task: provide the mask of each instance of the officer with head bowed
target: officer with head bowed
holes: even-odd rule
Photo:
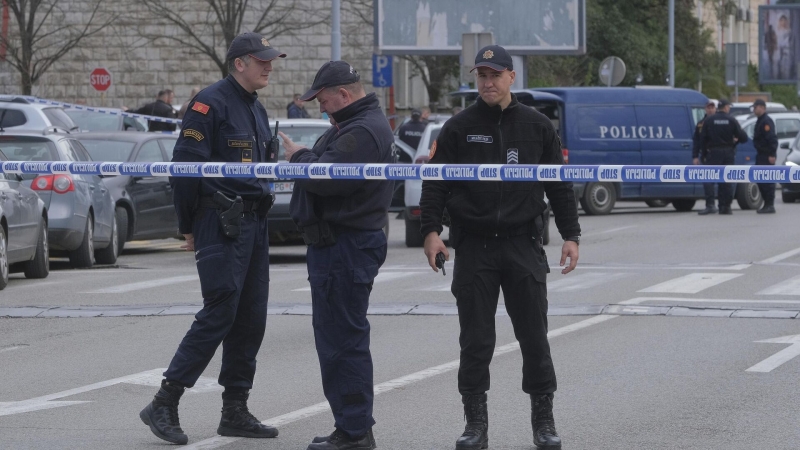
[[[270,439],[278,435],[278,429],[264,425],[249,412],[247,403],[256,368],[256,359],[265,331],[269,282],[269,260],[267,213],[273,202],[268,180],[256,178],[192,178],[176,177],[171,179],[180,233],[187,239],[183,248],[194,253],[204,304],[178,348],[164,376],[160,389],[151,403],[140,413],[140,417],[156,436],[172,443],[186,444],[188,439],[178,423],[178,403],[185,389],[192,387],[208,365],[219,345],[223,346],[219,383],[224,386],[222,416],[217,431],[220,435]],[[256,33],[242,33],[234,39],[227,53],[229,76],[198,93],[184,117],[180,136],[174,150],[172,162],[267,163],[269,143],[272,137],[266,110],[259,101],[256,91],[268,86],[273,60],[287,56],[271,46],[265,38]]]
[[[307,246],[307,264],[312,295],[314,336],[321,370],[323,389],[335,419],[335,429],[330,435],[315,438],[307,450],[368,450],[376,448],[373,432],[373,368],[370,350],[370,325],[366,317],[373,281],[386,258],[387,242],[383,229],[387,223],[393,188],[391,180],[304,179],[296,181],[290,205],[291,216],[302,232]],[[346,61],[330,61],[319,68],[310,90],[301,98],[304,102],[317,98],[321,113],[327,113],[333,126],[317,142],[311,150],[292,142],[284,133],[279,133],[284,142],[286,159],[293,163],[333,163],[337,164],[388,163],[392,161],[393,133],[374,93],[366,95],[358,72]]]
[[[581,230],[571,182],[433,181],[425,180],[422,187],[421,206],[421,232],[425,238],[424,252],[431,267],[436,272],[436,256],[441,253],[449,260],[449,254],[440,237],[445,206],[451,218],[450,241],[456,253],[451,291],[456,298],[461,329],[459,341],[461,347],[458,383],[467,423],[464,433],[456,441],[456,450],[488,448],[487,392],[490,387],[489,367],[496,343],[495,319],[500,289],[504,292],[505,306],[520,344],[523,360],[522,390],[530,395],[533,441],[538,448],[561,449],[561,440],[555,428],[553,406],[556,378],[547,337],[547,296],[546,279],[549,268],[542,244],[543,216],[546,212],[545,193],[550,200],[560,234],[565,241],[562,247],[560,264],[570,263],[561,273],[570,273],[577,265]],[[549,119],[534,109],[521,104],[510,90],[515,78],[511,56],[502,46],[492,45],[480,50],[475,59],[476,82],[479,93],[478,100],[445,123],[430,152],[431,164],[564,164],[560,138]]]
[[[753,137],[753,143],[757,151],[756,160],[756,165],[775,165],[779,143],[777,136],[774,122],[769,116],[766,111],[766,105],[765,101],[761,99],[757,99],[753,104],[753,112],[758,118],[756,122]],[[758,186],[764,201],[763,207],[756,212],[760,214],[774,214],[776,211],[774,205],[776,187],[774,183],[759,183]]]
[[[706,153],[705,163],[711,165],[731,165],[735,163],[736,144],[748,141],[748,137],[736,119],[729,115],[731,104],[727,99],[721,99],[718,104],[716,113],[706,119],[700,133],[700,148]],[[735,186],[727,183],[718,183],[718,193],[719,215],[732,215],[731,207]],[[709,214],[714,212],[707,205],[705,210],[701,211],[700,214]]]
[[[697,124],[693,136],[693,164],[698,165],[706,162],[707,155],[701,144],[700,139],[702,129],[707,119],[716,113],[716,102],[709,100],[705,107],[705,115]],[[705,209],[701,211],[697,214],[702,215],[713,214],[719,212],[715,205],[715,199],[716,195],[714,183],[704,183],[703,186],[706,205]]]

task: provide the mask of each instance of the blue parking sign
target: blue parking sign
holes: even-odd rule
[[[393,83],[392,55],[380,55],[374,54],[372,59],[373,73],[373,87],[391,87]]]

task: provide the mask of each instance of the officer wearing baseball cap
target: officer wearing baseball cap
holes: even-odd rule
[[[421,206],[421,232],[424,237],[424,252],[432,269],[437,272],[436,257],[440,252],[449,260],[449,251],[440,238],[445,207],[451,218],[450,242],[456,253],[451,291],[456,298],[460,327],[459,343],[461,347],[458,383],[467,424],[455,446],[457,450],[484,449],[488,447],[488,417],[487,392],[490,387],[489,367],[496,342],[495,319],[500,289],[504,294],[505,306],[520,344],[523,361],[522,390],[530,396],[534,444],[539,448],[561,449],[561,441],[554,424],[553,399],[557,384],[547,336],[547,295],[546,280],[549,267],[542,245],[543,214],[549,214],[544,199],[545,192],[550,201],[561,236],[565,241],[562,247],[560,263],[570,262],[561,274],[570,273],[577,265],[581,229],[578,220],[577,205],[571,182],[433,181],[425,180],[422,187]],[[476,83],[479,93],[478,101],[446,121],[430,151],[430,163],[437,164],[564,164],[560,137],[549,119],[534,109],[521,104],[510,90],[516,75],[510,54],[500,45],[481,48],[475,59]]]
[[[775,165],[779,143],[777,136],[774,122],[769,116],[766,111],[766,102],[761,99],[757,99],[753,104],[753,112],[758,117],[755,127],[753,137],[753,143],[757,151],[756,160],[756,165]],[[758,187],[764,200],[764,206],[756,212],[760,214],[774,214],[776,211],[774,205],[776,187],[774,183],[758,183]]]
[[[700,136],[704,125],[707,119],[716,113],[717,107],[715,101],[709,100],[705,107],[705,115],[697,124],[693,136],[693,164],[698,166],[701,162],[705,163],[707,155],[705,151],[701,148]],[[700,215],[704,215],[719,212],[715,206],[715,199],[716,195],[713,183],[704,183],[703,186],[706,205],[705,209],[699,212]]]
[[[156,436],[171,443],[187,444],[188,438],[181,428],[178,416],[179,401],[186,388],[191,388],[206,368],[222,342],[223,346],[219,383],[225,388],[222,394],[222,414],[217,433],[224,436],[270,438],[278,436],[278,429],[263,424],[249,412],[247,403],[256,368],[256,359],[265,331],[269,283],[269,257],[267,216],[274,199],[267,179],[254,178],[205,178],[171,177],[179,230],[187,242],[181,247],[193,253],[199,276],[204,305],[182,341],[166,371],[160,389],[151,403],[140,412],[140,417]],[[234,39],[227,53],[228,76],[198,93],[188,106],[173,156],[172,162],[264,163],[270,161],[269,144],[272,138],[267,113],[256,92],[268,85],[274,59],[287,56],[271,46],[267,39],[256,33],[242,33]]]
[[[748,137],[739,124],[737,120],[729,114],[731,103],[726,99],[721,99],[718,104],[716,113],[706,120],[700,134],[700,147],[706,155],[705,163],[711,165],[731,165],[735,163],[735,151],[736,145],[747,141]],[[732,214],[731,205],[733,198],[734,185],[726,183],[717,183],[719,214],[724,215]],[[715,212],[712,206],[707,205],[705,209],[699,212],[700,215],[711,214]]]

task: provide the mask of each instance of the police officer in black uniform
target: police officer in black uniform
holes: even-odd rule
[[[422,113],[420,109],[413,109],[411,112],[411,120],[401,126],[398,131],[398,135],[401,140],[412,148],[416,150],[418,146],[427,125],[427,122],[423,122],[421,119]]]
[[[131,112],[133,113],[161,117],[169,119],[176,119],[177,115],[171,104],[174,98],[174,92],[169,89],[165,89],[158,92],[156,101],[147,104]],[[150,132],[175,131],[177,126],[175,123],[171,123],[148,120],[148,129]]]
[[[715,114],[707,118],[700,133],[701,148],[707,156],[705,162],[709,165],[731,165],[735,163],[736,144],[748,141],[748,137],[741,127],[736,119],[729,115],[731,103],[725,99],[721,99],[719,103]],[[732,215],[731,206],[735,186],[725,183],[718,183],[719,214]]]
[[[186,444],[188,439],[180,427],[178,416],[178,402],[185,389],[192,387],[205,369],[221,342],[223,349],[219,383],[224,387],[222,417],[217,431],[220,435],[261,438],[277,437],[278,430],[260,423],[248,410],[247,403],[256,368],[256,359],[265,331],[269,282],[269,258],[267,214],[274,200],[267,180],[255,178],[190,178],[176,177],[171,179],[180,232],[186,238],[185,249],[194,252],[204,304],[178,348],[164,376],[161,387],[151,404],[141,411],[140,417],[156,436],[173,443]],[[269,144],[272,137],[266,110],[258,100],[256,91],[267,86],[274,58],[286,57],[258,33],[242,33],[234,39],[227,53],[229,75],[199,93],[192,102],[184,118],[181,133],[174,150],[173,162],[259,163],[268,161]]]
[[[321,370],[323,389],[335,419],[335,431],[330,435],[315,438],[307,450],[370,450],[376,448],[373,433],[373,366],[369,348],[370,325],[366,315],[373,281],[386,258],[387,242],[383,229],[387,223],[392,194],[392,180],[339,180],[309,179],[296,181],[290,205],[291,216],[302,232],[307,246],[307,264],[312,295],[314,336]],[[390,163],[392,159],[393,133],[374,93],[366,95],[357,71],[345,61],[330,61],[320,68],[309,91],[302,97],[303,101],[318,99],[320,112],[328,114],[333,125],[310,150],[296,144],[281,132],[287,160],[294,163]]]
[[[702,148],[700,138],[703,126],[705,122],[708,118],[716,113],[716,104],[710,99],[705,107],[705,115],[697,124],[693,136],[693,151],[692,153],[694,165],[705,164],[707,156]],[[715,205],[716,192],[714,183],[704,183],[703,185],[706,205],[704,209],[697,213],[700,215],[715,214],[718,210]]]
[[[565,240],[562,248],[560,264],[571,261],[561,274],[572,272],[577,263],[581,229],[578,220],[577,206],[571,182],[434,181],[423,182],[421,201],[421,231],[425,238],[424,251],[433,270],[437,272],[436,257],[440,252],[449,259],[448,251],[440,237],[445,206],[451,218],[450,241],[456,252],[452,292],[456,298],[461,329],[459,341],[461,348],[458,384],[467,423],[464,433],[456,442],[456,450],[485,449],[488,445],[487,392],[490,388],[489,366],[495,347],[495,317],[500,289],[504,292],[505,306],[520,344],[523,360],[523,391],[530,395],[534,444],[539,448],[561,449],[561,439],[556,432],[552,408],[556,378],[547,337],[547,297],[546,278],[549,268],[542,245],[542,216],[546,211],[545,192],[550,201],[560,234]],[[445,123],[430,152],[430,163],[438,164],[563,164],[562,146],[557,132],[548,118],[532,108],[520,104],[510,90],[515,77],[511,56],[503,47],[492,45],[479,50],[475,60],[479,98],[476,102]]]
[[[779,143],[777,136],[774,122],[769,116],[766,111],[766,104],[764,100],[758,99],[753,104],[753,111],[758,118],[755,127],[753,138],[753,143],[757,151],[756,160],[756,165],[775,165]],[[760,214],[774,214],[776,211],[774,205],[776,187],[774,183],[759,183],[758,186],[764,201],[763,207],[756,212]]]

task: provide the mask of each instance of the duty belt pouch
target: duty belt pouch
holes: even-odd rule
[[[274,204],[275,198],[274,194],[272,194],[267,198],[262,199],[257,210],[258,216],[262,217],[266,217],[271,208]]]
[[[234,199],[229,198],[218,191],[214,194],[213,199],[218,207],[217,212],[219,219],[221,228],[224,235],[229,238],[234,238],[240,235],[241,231],[240,225],[244,209],[243,199],[239,196]]]

